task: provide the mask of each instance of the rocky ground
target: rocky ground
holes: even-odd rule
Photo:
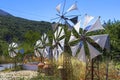
[[[18,71],[6,72],[0,72],[0,80],[29,80],[33,77],[37,76],[38,72],[37,71],[33,71],[23,70],[22,71]]]

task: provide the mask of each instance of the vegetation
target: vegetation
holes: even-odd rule
[[[0,16],[0,55],[5,54],[7,54],[8,53],[6,49],[8,49],[8,44],[9,44],[14,41],[15,42],[22,44],[22,43],[26,42],[31,45],[33,45],[29,43],[35,43],[34,41],[40,38],[40,34],[46,33],[47,32],[51,30],[52,30],[51,25],[51,23],[43,21],[33,21],[25,19],[12,16]]]
[[[111,55],[114,57],[114,55],[120,54],[120,31],[119,33],[120,29],[120,21],[119,20],[115,21],[117,20],[112,21],[110,20],[106,23],[104,23],[105,31],[108,35],[109,33],[110,39],[110,43],[111,49],[110,49],[112,53]]]
[[[0,56],[0,63],[7,63],[12,62],[14,61],[14,57],[12,60],[8,55],[8,44],[14,41],[15,43],[16,41],[19,45],[19,49],[24,49],[24,55],[20,54],[17,54],[20,56],[17,56],[18,61],[21,62],[25,54],[33,53],[34,49],[34,45],[36,41],[40,38],[43,33],[48,33],[48,36],[50,40],[50,44],[48,45],[52,45],[53,34],[52,30],[51,23],[42,21],[33,21],[20,18],[11,16],[0,16]],[[103,56],[105,59],[109,59],[106,57],[110,56],[113,61],[115,61],[114,63],[118,70],[119,68],[120,70],[120,63],[116,56],[120,55],[120,22],[119,20],[115,21],[117,20],[111,21],[110,19],[108,22],[104,22],[103,27],[104,25],[105,30],[103,31],[97,32],[97,30],[95,34],[104,33],[109,34],[110,40],[110,45],[111,47],[110,52],[104,52]],[[80,79],[84,79],[85,74],[83,73],[85,70],[85,66],[87,66],[82,64],[79,61],[73,58],[72,57],[72,62],[71,60],[73,70],[73,74],[72,74],[75,79],[75,80]],[[43,78],[43,80],[55,80],[53,79],[57,80],[56,77],[44,76],[44,77],[41,75],[36,76],[38,77],[34,77],[30,80],[38,80]],[[102,71],[100,76],[106,76],[103,74],[107,74],[105,72],[106,66],[105,62],[101,62],[100,67],[100,71]],[[70,33],[70,31],[65,31],[66,34],[68,34],[64,36],[67,37],[65,42],[67,42],[69,41]],[[67,45],[65,45],[66,50],[65,52],[71,53],[69,48],[67,43],[66,43]],[[114,73],[115,70],[113,70],[113,65],[110,65],[110,73]],[[3,55],[8,59],[2,59],[2,57],[1,55]],[[79,69],[82,69],[80,72]],[[68,68],[68,72],[70,71]],[[80,74],[81,76],[81,77],[79,76]],[[92,34],[94,33],[89,33]],[[61,39],[63,38],[62,36]],[[70,60],[65,60],[68,61]],[[59,78],[58,80],[60,80]]]

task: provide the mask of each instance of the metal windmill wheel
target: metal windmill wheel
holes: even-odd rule
[[[100,18],[98,18],[94,24],[89,27],[86,27],[93,18],[92,16],[85,15],[85,19],[83,24],[81,25],[80,26],[81,22],[79,21],[74,27],[74,33],[75,31],[77,36],[74,36],[73,32],[72,34],[71,32],[70,42],[69,40],[70,44],[74,42],[77,42],[73,45],[69,47],[71,47],[72,55],[74,56],[78,55],[77,56],[79,60],[85,62],[89,62],[89,61],[91,62],[96,56],[97,58],[97,56],[102,54],[99,50],[102,48],[102,49],[107,48],[109,48],[109,46],[107,42],[109,41],[107,41],[108,39],[108,35],[106,34],[96,35],[90,36],[90,34],[88,33],[93,32],[100,30],[103,30],[104,29],[101,24],[100,22]],[[93,80],[93,72],[92,70],[91,79]],[[100,49],[94,48],[96,47],[100,48]],[[92,67],[91,70],[93,69]]]
[[[72,27],[70,24],[71,21],[72,24],[76,24],[78,20],[78,16],[80,15],[68,15],[68,13],[73,11],[76,10],[77,10],[77,6],[76,2],[73,4],[65,11],[66,4],[66,0],[65,0],[62,8],[62,4],[61,3],[56,6],[56,8],[57,14],[56,14],[58,17],[52,19],[52,20],[56,20],[57,18],[58,22],[57,25],[56,25],[52,27],[56,29],[56,26],[57,28],[59,24],[63,24],[68,26],[70,30]]]
[[[59,56],[64,50],[64,40],[65,42],[64,35],[64,29],[61,27],[57,27],[59,28],[55,31],[52,45],[53,45],[53,55],[56,60],[57,60]]]
[[[80,20],[74,27],[75,32],[76,30],[77,36],[74,36],[72,32],[71,35],[69,42],[71,43],[77,40],[78,40],[78,44],[77,42],[74,46],[71,46],[72,53],[73,52],[74,52],[73,56],[75,56],[77,52],[77,49],[80,48],[80,50],[78,54],[78,58],[83,61],[86,62],[87,58],[86,60],[85,49],[84,50],[85,46],[86,45],[87,45],[89,50],[90,55],[90,59],[92,59],[97,56],[101,54],[99,51],[100,50],[95,49],[94,45],[92,46],[93,45],[89,42],[93,42],[97,44],[101,47],[102,47],[102,49],[106,47],[107,46],[105,46],[108,35],[106,34],[107,35],[103,34],[105,35],[101,34],[103,35],[98,35],[88,36],[90,35],[89,32],[93,32],[95,31],[104,29],[101,24],[100,21],[99,17],[96,22],[92,25],[90,26],[88,30],[85,30],[89,27],[85,28],[86,26],[93,18],[94,17],[90,16],[86,15],[85,18],[85,22],[84,20],[83,26],[85,26],[85,27],[82,27],[84,28],[80,30]],[[73,48],[76,47],[76,49]],[[102,44],[100,43],[103,42]]]
[[[47,57],[48,53],[48,48],[46,44],[49,42],[48,39],[47,35],[45,33],[41,36],[40,40],[36,41],[35,47],[34,48],[34,52],[37,57],[45,57],[43,58]]]
[[[12,44],[9,44],[8,48],[9,56],[13,58],[16,56],[17,56],[18,50],[18,44],[14,42],[10,43]]]

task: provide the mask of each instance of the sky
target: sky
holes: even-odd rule
[[[24,18],[32,20],[41,21],[47,21],[52,22],[52,20],[50,20],[57,17],[56,13],[57,15],[56,6],[60,3],[64,4],[64,0],[0,0],[0,9],[1,9],[15,16]],[[66,0],[66,3],[64,11],[66,11],[72,4],[76,2],[78,9],[79,10],[75,10],[72,12],[68,13],[68,15],[81,15],[80,17],[84,16],[86,14],[96,17],[100,16],[102,22],[107,21],[110,19],[113,21],[114,19],[116,20],[120,20],[120,11],[119,7],[120,3],[120,0]]]

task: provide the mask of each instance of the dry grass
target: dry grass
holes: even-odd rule
[[[111,80],[120,80],[120,71],[118,71],[115,67],[114,63],[112,62],[109,63],[108,72],[108,79]],[[100,64],[100,76],[101,80],[105,80],[106,76],[106,63],[104,62]]]
[[[6,56],[0,56],[0,64],[9,63],[13,63],[15,61],[11,58]]]
[[[86,67],[85,63],[81,62],[77,59],[72,57],[71,59],[72,63],[73,71],[73,75],[75,79],[76,80],[85,80],[85,75]]]
[[[86,64],[82,62],[81,63],[78,59],[74,58],[71,58],[73,69],[73,74],[75,78],[75,80],[85,80],[85,78]],[[110,62],[109,64],[108,73],[108,80],[120,80],[120,71],[118,71],[115,67],[114,62]],[[100,80],[106,80],[106,67],[107,67],[105,62],[101,62],[99,66],[99,76]]]
[[[85,63],[81,62],[77,59],[73,57],[70,58],[72,64],[71,67],[72,65],[71,69],[72,67],[72,72],[74,79],[75,80],[85,80],[86,65]],[[120,71],[117,70],[115,66],[114,62],[110,62],[109,65],[109,66],[108,70],[109,68],[108,73],[108,80],[120,80]],[[101,62],[99,66],[99,72],[100,80],[106,80],[106,63],[105,62]],[[63,65],[63,60],[64,62],[63,57],[62,55],[57,62],[56,60],[53,64],[54,66],[54,75],[55,77],[59,77],[59,73],[58,66]]]

